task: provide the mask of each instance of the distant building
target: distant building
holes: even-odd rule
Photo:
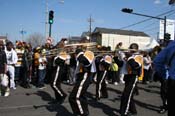
[[[3,41],[4,43],[5,44],[7,40],[7,36],[0,36],[0,41]]]
[[[81,36],[82,38],[86,38],[88,41],[90,38],[90,32],[83,32]]]
[[[80,43],[85,43],[90,41],[85,37],[73,36],[69,38],[68,41],[69,44]]]
[[[110,47],[112,51],[113,50],[114,50],[116,46],[119,42],[122,42],[123,44],[123,48],[125,48],[127,49],[131,43],[136,43],[138,44],[140,49],[147,49],[147,48],[149,49],[150,47],[158,45],[158,44],[154,39],[154,43],[151,37],[143,32],[138,31],[126,30],[114,29],[104,28],[96,27],[93,32],[92,35],[92,41],[94,42],[98,42],[96,43],[102,46]],[[151,44],[153,43],[154,45]]]
[[[81,41],[81,37],[77,36],[72,37],[74,36],[70,37],[69,36],[68,43],[72,44],[75,43],[79,43]]]

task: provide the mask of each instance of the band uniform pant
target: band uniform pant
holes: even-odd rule
[[[54,68],[54,71],[51,82],[51,87],[53,88],[55,95],[56,100],[59,100],[57,101],[61,100],[67,96],[65,92],[62,90],[61,85],[61,77],[63,76],[62,73],[63,70],[62,69],[59,65],[55,70]]]
[[[96,90],[96,99],[98,100],[102,97],[107,98],[108,96],[106,85],[106,82],[105,82],[107,71],[106,70],[104,71],[100,71],[97,73],[97,77]]]
[[[135,94],[133,94],[135,90],[135,88],[137,81],[138,80],[136,75],[126,75],[124,76],[125,86],[122,94],[120,108],[120,112],[121,116],[123,116],[127,115],[129,111],[132,113],[137,113],[136,106],[135,108],[135,103],[133,99],[133,95]]]
[[[89,75],[86,71],[86,73],[81,73],[77,74],[77,79],[74,87],[71,93],[70,94],[69,98],[69,102],[73,111],[74,114],[77,115],[87,116],[89,113],[87,100],[85,95],[90,84],[90,80]]]

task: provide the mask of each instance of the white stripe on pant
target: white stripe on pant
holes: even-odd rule
[[[56,72],[56,74],[54,78],[53,86],[55,89],[60,95],[61,96],[63,96],[62,92],[58,89],[60,88],[57,88],[56,83],[59,76],[59,72],[60,68],[58,65]]]
[[[79,98],[81,94],[82,89],[85,81],[86,81],[88,74],[89,73],[85,73],[82,81],[81,82],[79,87],[78,90],[76,97],[76,101],[80,112],[82,115],[84,113],[80,102]]]

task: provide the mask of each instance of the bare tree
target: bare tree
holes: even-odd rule
[[[44,44],[45,40],[43,35],[39,33],[34,33],[30,35],[29,36],[26,40],[26,42],[30,43],[33,47],[35,47],[39,45],[40,45],[40,46]]]

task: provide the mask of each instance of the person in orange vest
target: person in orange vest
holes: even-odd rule
[[[94,58],[94,53],[90,51],[85,51],[84,53],[82,49],[77,49],[76,52],[77,65],[76,70],[76,82],[72,91],[70,94],[69,98],[69,102],[73,111],[74,115],[88,116],[89,114],[88,105],[86,97],[86,93],[91,81],[91,69],[93,65],[92,65]]]
[[[38,80],[37,79],[38,73],[39,59],[41,51],[41,47],[39,46],[35,48],[33,56],[33,64],[34,62],[33,67],[33,74],[35,78],[33,78],[33,81],[36,85]]]
[[[136,89],[136,85],[138,78],[141,74],[141,66],[142,68],[141,64],[138,59],[139,57],[139,55],[137,51],[138,49],[138,45],[136,44],[135,43],[133,48],[133,44],[131,44],[130,49],[132,48],[132,50],[130,52],[126,53],[126,57],[128,73],[129,74],[125,74],[124,78],[125,84],[125,86],[122,94],[120,108],[120,112],[121,116],[126,116],[130,114],[132,115],[133,114],[137,114],[137,112],[135,104],[133,97]]]

